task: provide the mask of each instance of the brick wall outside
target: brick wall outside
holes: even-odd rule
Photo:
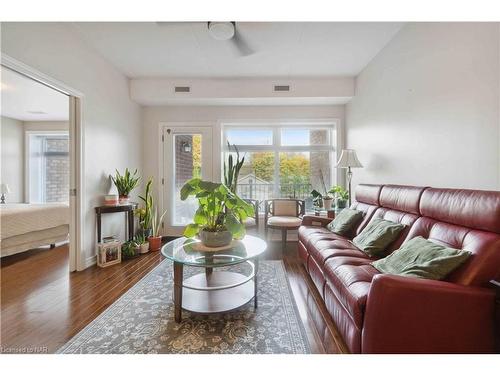
[[[46,166],[46,177],[45,192],[46,202],[65,202],[69,201],[69,178],[70,170],[68,148],[69,146],[68,139],[54,138],[48,138],[46,141],[46,152],[47,152],[45,160]],[[61,155],[55,154],[51,154],[52,152],[57,153],[62,153]]]
[[[175,219],[177,223],[185,224],[191,221],[197,206],[196,201],[191,198],[186,201],[182,202],[179,197],[181,189],[185,182],[193,177],[193,158],[192,135],[175,135],[175,183],[177,199],[175,199]],[[182,147],[183,143],[189,143],[191,146],[191,152],[184,151]]]

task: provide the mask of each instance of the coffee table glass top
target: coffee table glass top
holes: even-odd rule
[[[228,246],[216,251],[205,251],[210,248],[204,247],[198,239],[181,237],[166,244],[161,249],[162,255],[173,261],[187,265],[201,267],[219,267],[237,264],[256,257],[260,255],[266,250],[267,246],[265,241],[255,236],[247,235],[241,240],[235,240]]]

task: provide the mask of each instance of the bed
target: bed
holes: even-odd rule
[[[68,204],[55,203],[41,204],[20,204],[0,204],[0,219],[1,223],[0,234],[0,256],[3,257],[47,245],[52,245],[58,242],[68,241],[70,213]]]

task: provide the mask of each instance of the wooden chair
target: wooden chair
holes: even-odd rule
[[[260,201],[254,199],[250,199],[244,198],[243,200],[248,203],[254,206],[254,215],[253,217],[249,217],[245,219],[243,223],[247,229],[254,228],[258,231],[259,227],[259,209]]]
[[[302,217],[305,213],[305,201],[293,199],[274,199],[265,201],[265,237],[268,237],[268,228],[281,230],[282,234],[282,249],[286,250],[287,230],[294,230],[298,229],[302,221]]]

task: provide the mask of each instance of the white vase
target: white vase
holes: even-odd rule
[[[141,254],[145,254],[145,253],[149,252],[149,243],[148,242],[140,244],[140,252]]]
[[[323,199],[323,203],[325,211],[326,210],[331,210],[332,205],[333,201],[333,199]]]

